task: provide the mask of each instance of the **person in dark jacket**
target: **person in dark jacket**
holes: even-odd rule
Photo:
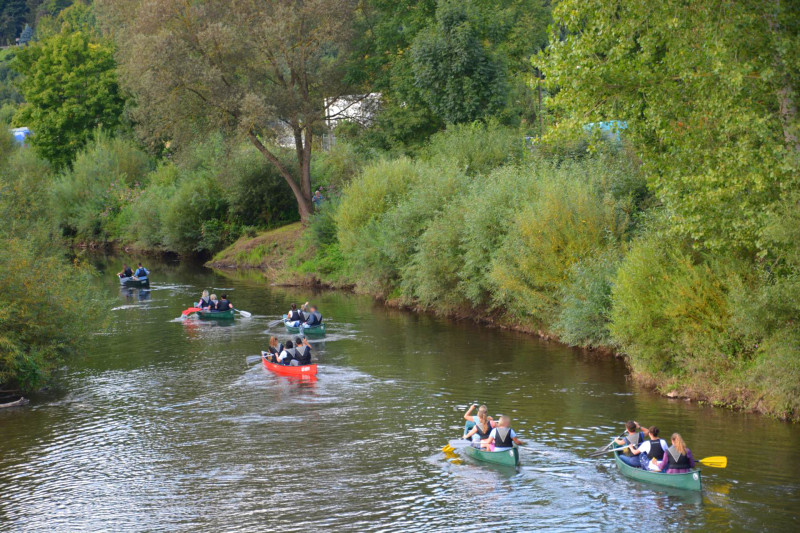
[[[133,277],[133,272],[130,267],[126,264],[123,264],[123,270],[117,274],[120,278]]]
[[[233,305],[229,302],[227,298],[227,294],[222,294],[220,299],[216,306],[216,310],[220,312],[227,311],[233,309]]]

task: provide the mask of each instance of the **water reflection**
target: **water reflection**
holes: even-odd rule
[[[259,361],[270,334],[291,338],[284,328],[268,326],[293,302],[310,299],[302,290],[269,288],[252,279],[228,279],[190,264],[150,262],[154,282],[148,294],[122,291],[110,276],[99,281],[117,299],[110,335],[99,336],[90,352],[66,368],[58,387],[34,396],[31,408],[0,413],[0,492],[0,530],[364,530],[400,531],[421,530],[474,531],[481,516],[498,528],[516,530],[598,531],[634,525],[639,529],[683,531],[795,529],[800,501],[800,428],[766,419],[658,397],[627,382],[623,364],[520,335],[386,309],[366,298],[325,292],[313,296],[327,317],[329,333],[322,342],[312,341],[319,372],[316,380],[298,380],[270,373]],[[661,427],[663,433],[679,429],[697,456],[728,455],[728,469],[703,471],[705,490],[700,494],[646,485],[621,476],[611,458],[589,459],[587,454],[607,443],[629,417]],[[498,468],[441,452],[442,445],[461,435],[466,405],[486,402],[492,415],[511,414],[514,428],[525,442],[519,470]],[[255,317],[222,323],[177,318],[208,287],[224,288],[238,307],[253,312]]]

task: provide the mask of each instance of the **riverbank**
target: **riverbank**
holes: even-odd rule
[[[432,314],[458,321],[470,321],[485,327],[511,330],[538,337],[544,340],[569,346],[559,334],[536,323],[522,321],[486,308],[463,306],[456,309],[450,308],[443,311],[400,297],[392,297],[384,293],[363,290],[356,284],[343,282],[341,277],[331,278],[302,270],[302,266],[313,259],[314,254],[303,240],[303,230],[299,223],[274,230],[262,232],[251,238],[243,237],[205,264],[229,276],[235,271],[256,273],[267,285],[336,289],[367,295],[389,307],[416,313]],[[788,421],[797,421],[797,417],[782,416],[774,411],[761,395],[736,383],[707,383],[703,387],[690,380],[682,380],[669,376],[659,376],[637,371],[632,367],[629,356],[611,346],[599,345],[586,347],[573,347],[605,357],[623,359],[629,371],[629,378],[640,386],[672,399],[679,399],[764,415]]]

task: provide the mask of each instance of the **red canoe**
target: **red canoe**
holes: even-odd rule
[[[269,362],[265,356],[265,352],[262,352],[262,360],[265,368],[281,375],[292,376],[315,376],[317,373],[317,365],[315,364],[300,366],[290,366],[277,364]]]

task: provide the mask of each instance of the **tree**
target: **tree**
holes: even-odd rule
[[[0,8],[0,44],[6,45],[10,45],[14,44],[16,39],[19,35],[25,25],[28,9],[24,0],[6,0]]]
[[[724,0],[666,0],[661,2],[601,0],[564,0],[555,6],[552,45],[541,61],[551,87],[559,92],[553,103],[567,125],[619,118],[628,122],[627,133],[642,157],[652,187],[672,216],[672,229],[692,239],[698,247],[753,257],[774,252],[764,237],[764,226],[786,192],[798,187],[800,153],[797,93],[800,80],[800,4],[793,2],[746,0],[735,2]]]
[[[91,28],[76,29],[73,25],[64,24],[60,32],[19,51],[11,64],[23,76],[18,84],[26,102],[15,115],[14,122],[28,127],[32,130],[31,142],[37,151],[57,168],[62,168],[70,164],[77,152],[91,139],[96,127],[101,126],[111,130],[118,125],[124,104],[118,85],[112,43],[93,33]],[[76,4],[64,12],[69,19],[69,12],[91,9],[87,5]]]
[[[170,141],[180,144],[199,133],[222,128],[242,132],[279,172],[293,191],[301,218],[306,223],[312,213],[310,169],[314,137],[323,130],[327,116],[327,105],[353,90],[346,79],[346,65],[351,47],[356,0],[281,0],[269,2],[254,0],[187,2],[180,0],[103,0],[99,2],[119,41],[121,70],[124,83],[136,96],[138,105],[133,112],[141,135],[155,145]],[[287,134],[295,148],[298,179],[275,153],[276,140]]]
[[[424,98],[433,110],[448,123],[468,122],[496,113],[504,106],[507,93],[506,71],[502,63],[480,39],[477,31],[471,22],[464,4],[455,0],[444,0],[439,3],[436,13],[436,24],[429,27],[415,38],[412,48],[412,53],[416,85],[422,90]]]

